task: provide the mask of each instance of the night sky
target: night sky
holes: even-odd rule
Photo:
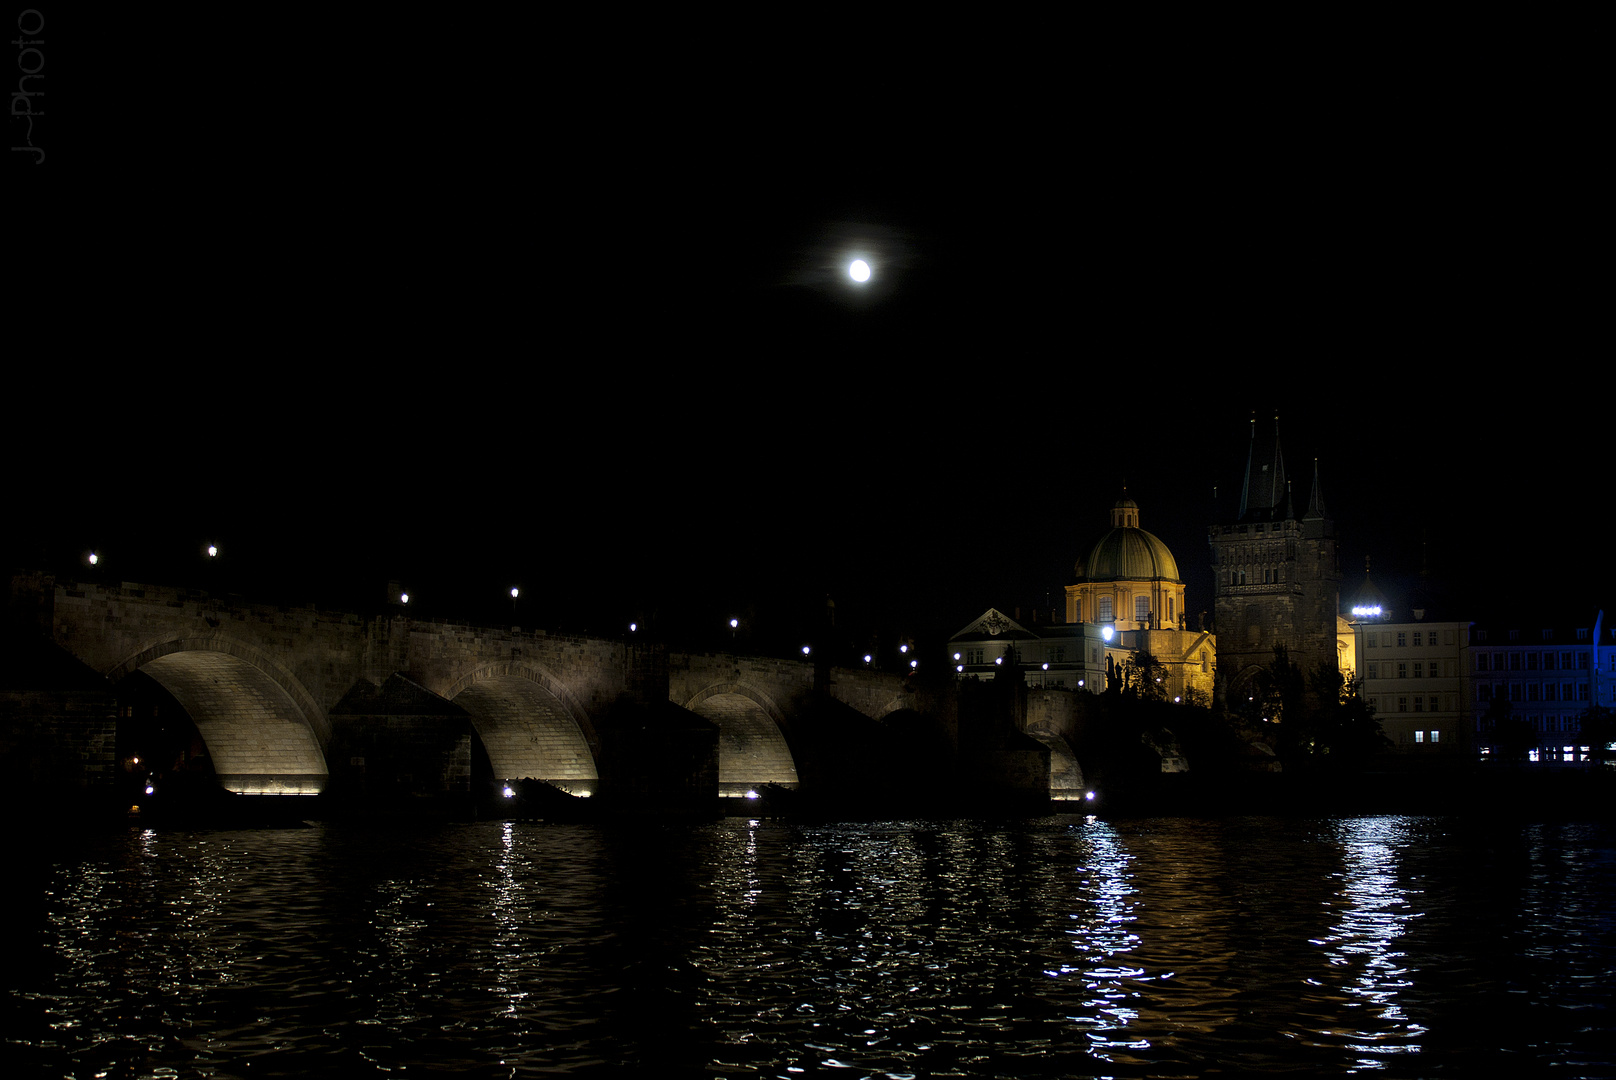
[[[1607,534],[1610,348],[1596,321],[1587,163],[1517,102],[1452,103],[1418,78],[1366,95],[1319,82],[1264,96],[1254,81],[1100,94],[1094,76],[1043,70],[1006,85],[882,64],[852,82],[853,55],[794,63],[616,65],[575,83],[514,45],[477,56],[401,32],[361,50],[336,27],[266,81],[268,55],[211,51],[148,93],[185,106],[125,115],[107,71],[140,76],[87,26],[62,22],[52,56],[63,113],[14,238],[26,258],[10,318],[5,553],[10,564],[66,569],[93,545],[108,557],[102,573],[338,605],[372,601],[392,579],[414,590],[422,616],[510,619],[509,586],[523,587],[517,622],[614,632],[631,616],[680,632],[735,611],[783,642],[816,622],[828,595],[852,637],[953,632],[987,608],[1059,607],[1073,561],[1097,540],[1124,485],[1179,560],[1194,609],[1211,604],[1206,525],[1233,511],[1253,413],[1268,427],[1278,413],[1290,473],[1304,490],[1315,455],[1342,538],[1345,594],[1360,582],[1365,554],[1393,600],[1426,567],[1459,609],[1505,604],[1532,612],[1538,578],[1556,576],[1555,608],[1616,605]],[[853,255],[869,257],[876,277],[858,290],[842,275]],[[209,566],[196,553],[211,539],[225,554]]]

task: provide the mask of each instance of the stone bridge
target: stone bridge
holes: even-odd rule
[[[578,795],[657,784],[647,776],[664,770],[707,794],[737,795],[766,784],[879,784],[893,773],[946,767],[960,740],[949,693],[931,697],[900,675],[771,658],[675,652],[653,642],[419,621],[397,607],[380,615],[226,601],[198,591],[138,584],[104,585],[59,581],[37,573],[12,579],[10,608],[85,668],[81,678],[41,677],[38,692],[7,696],[11,732],[27,729],[27,746],[6,749],[30,755],[35,772],[76,773],[81,787],[128,765],[116,761],[118,689],[139,674],[156,681],[189,715],[221,786],[239,793],[314,793],[343,790],[439,795],[465,794],[479,769],[490,779],[539,778]]]

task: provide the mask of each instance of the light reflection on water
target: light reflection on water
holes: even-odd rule
[[[392,832],[333,826],[269,832],[129,832],[31,866],[41,898],[7,981],[6,1062],[53,1076],[380,1074],[431,1067],[487,1077],[637,1069],[666,1075],[885,1076],[1474,1075],[1505,1059],[1519,1072],[1555,1065],[1558,1076],[1612,1076],[1611,1001],[1616,941],[1608,901],[1616,882],[1616,847],[1606,824],[1475,826],[1437,818],[1146,820],[1115,823],[1068,815],[1022,823],[920,822],[811,826],[742,819],[697,826],[596,826],[492,823]]]

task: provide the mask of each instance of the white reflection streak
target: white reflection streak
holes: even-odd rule
[[[1071,913],[1073,948],[1089,954],[1086,964],[1061,966],[1060,970],[1046,973],[1054,977],[1080,975],[1093,996],[1083,1002],[1090,1015],[1069,1017],[1076,1023],[1093,1026],[1087,1035],[1097,1056],[1109,1061],[1105,1048],[1147,1049],[1148,1040],[1127,1038],[1125,1030],[1139,1013],[1124,1003],[1138,994],[1128,983],[1143,974],[1140,968],[1113,960],[1131,952],[1140,940],[1130,927],[1136,919],[1132,897],[1137,892],[1130,880],[1129,868],[1133,857],[1125,851],[1114,828],[1090,822],[1084,833],[1092,852],[1087,864],[1076,869],[1085,882],[1081,892],[1090,902],[1091,908]]]
[[[514,844],[514,823],[507,820],[503,824],[500,842],[499,860],[495,865],[494,898],[491,911],[497,928],[491,951],[498,982],[490,989],[506,998],[505,1014],[515,1014],[524,995],[518,988],[517,967],[521,951],[521,935],[520,886],[517,876],[517,857]]]
[[[1363,1051],[1378,1054],[1419,1052],[1420,1044],[1402,1039],[1423,1034],[1426,1028],[1407,1020],[1396,998],[1399,992],[1412,986],[1402,954],[1394,946],[1416,914],[1406,889],[1400,884],[1396,856],[1406,839],[1401,833],[1401,821],[1393,818],[1361,818],[1342,822],[1339,829],[1344,865],[1343,912],[1330,937],[1316,943],[1326,946],[1330,963],[1357,969],[1357,978],[1341,989],[1361,1002],[1376,1007],[1379,1018],[1392,1024],[1392,1031],[1343,1033]],[[1372,1059],[1360,1063],[1365,1067],[1379,1067]]]

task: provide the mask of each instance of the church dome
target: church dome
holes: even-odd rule
[[[1138,505],[1130,498],[1124,497],[1117,502],[1112,512],[1112,529],[1100,539],[1085,559],[1080,559],[1075,566],[1075,577],[1081,581],[1137,580],[1162,580],[1179,583],[1180,579],[1175,559],[1165,544],[1154,535],[1138,526]]]

